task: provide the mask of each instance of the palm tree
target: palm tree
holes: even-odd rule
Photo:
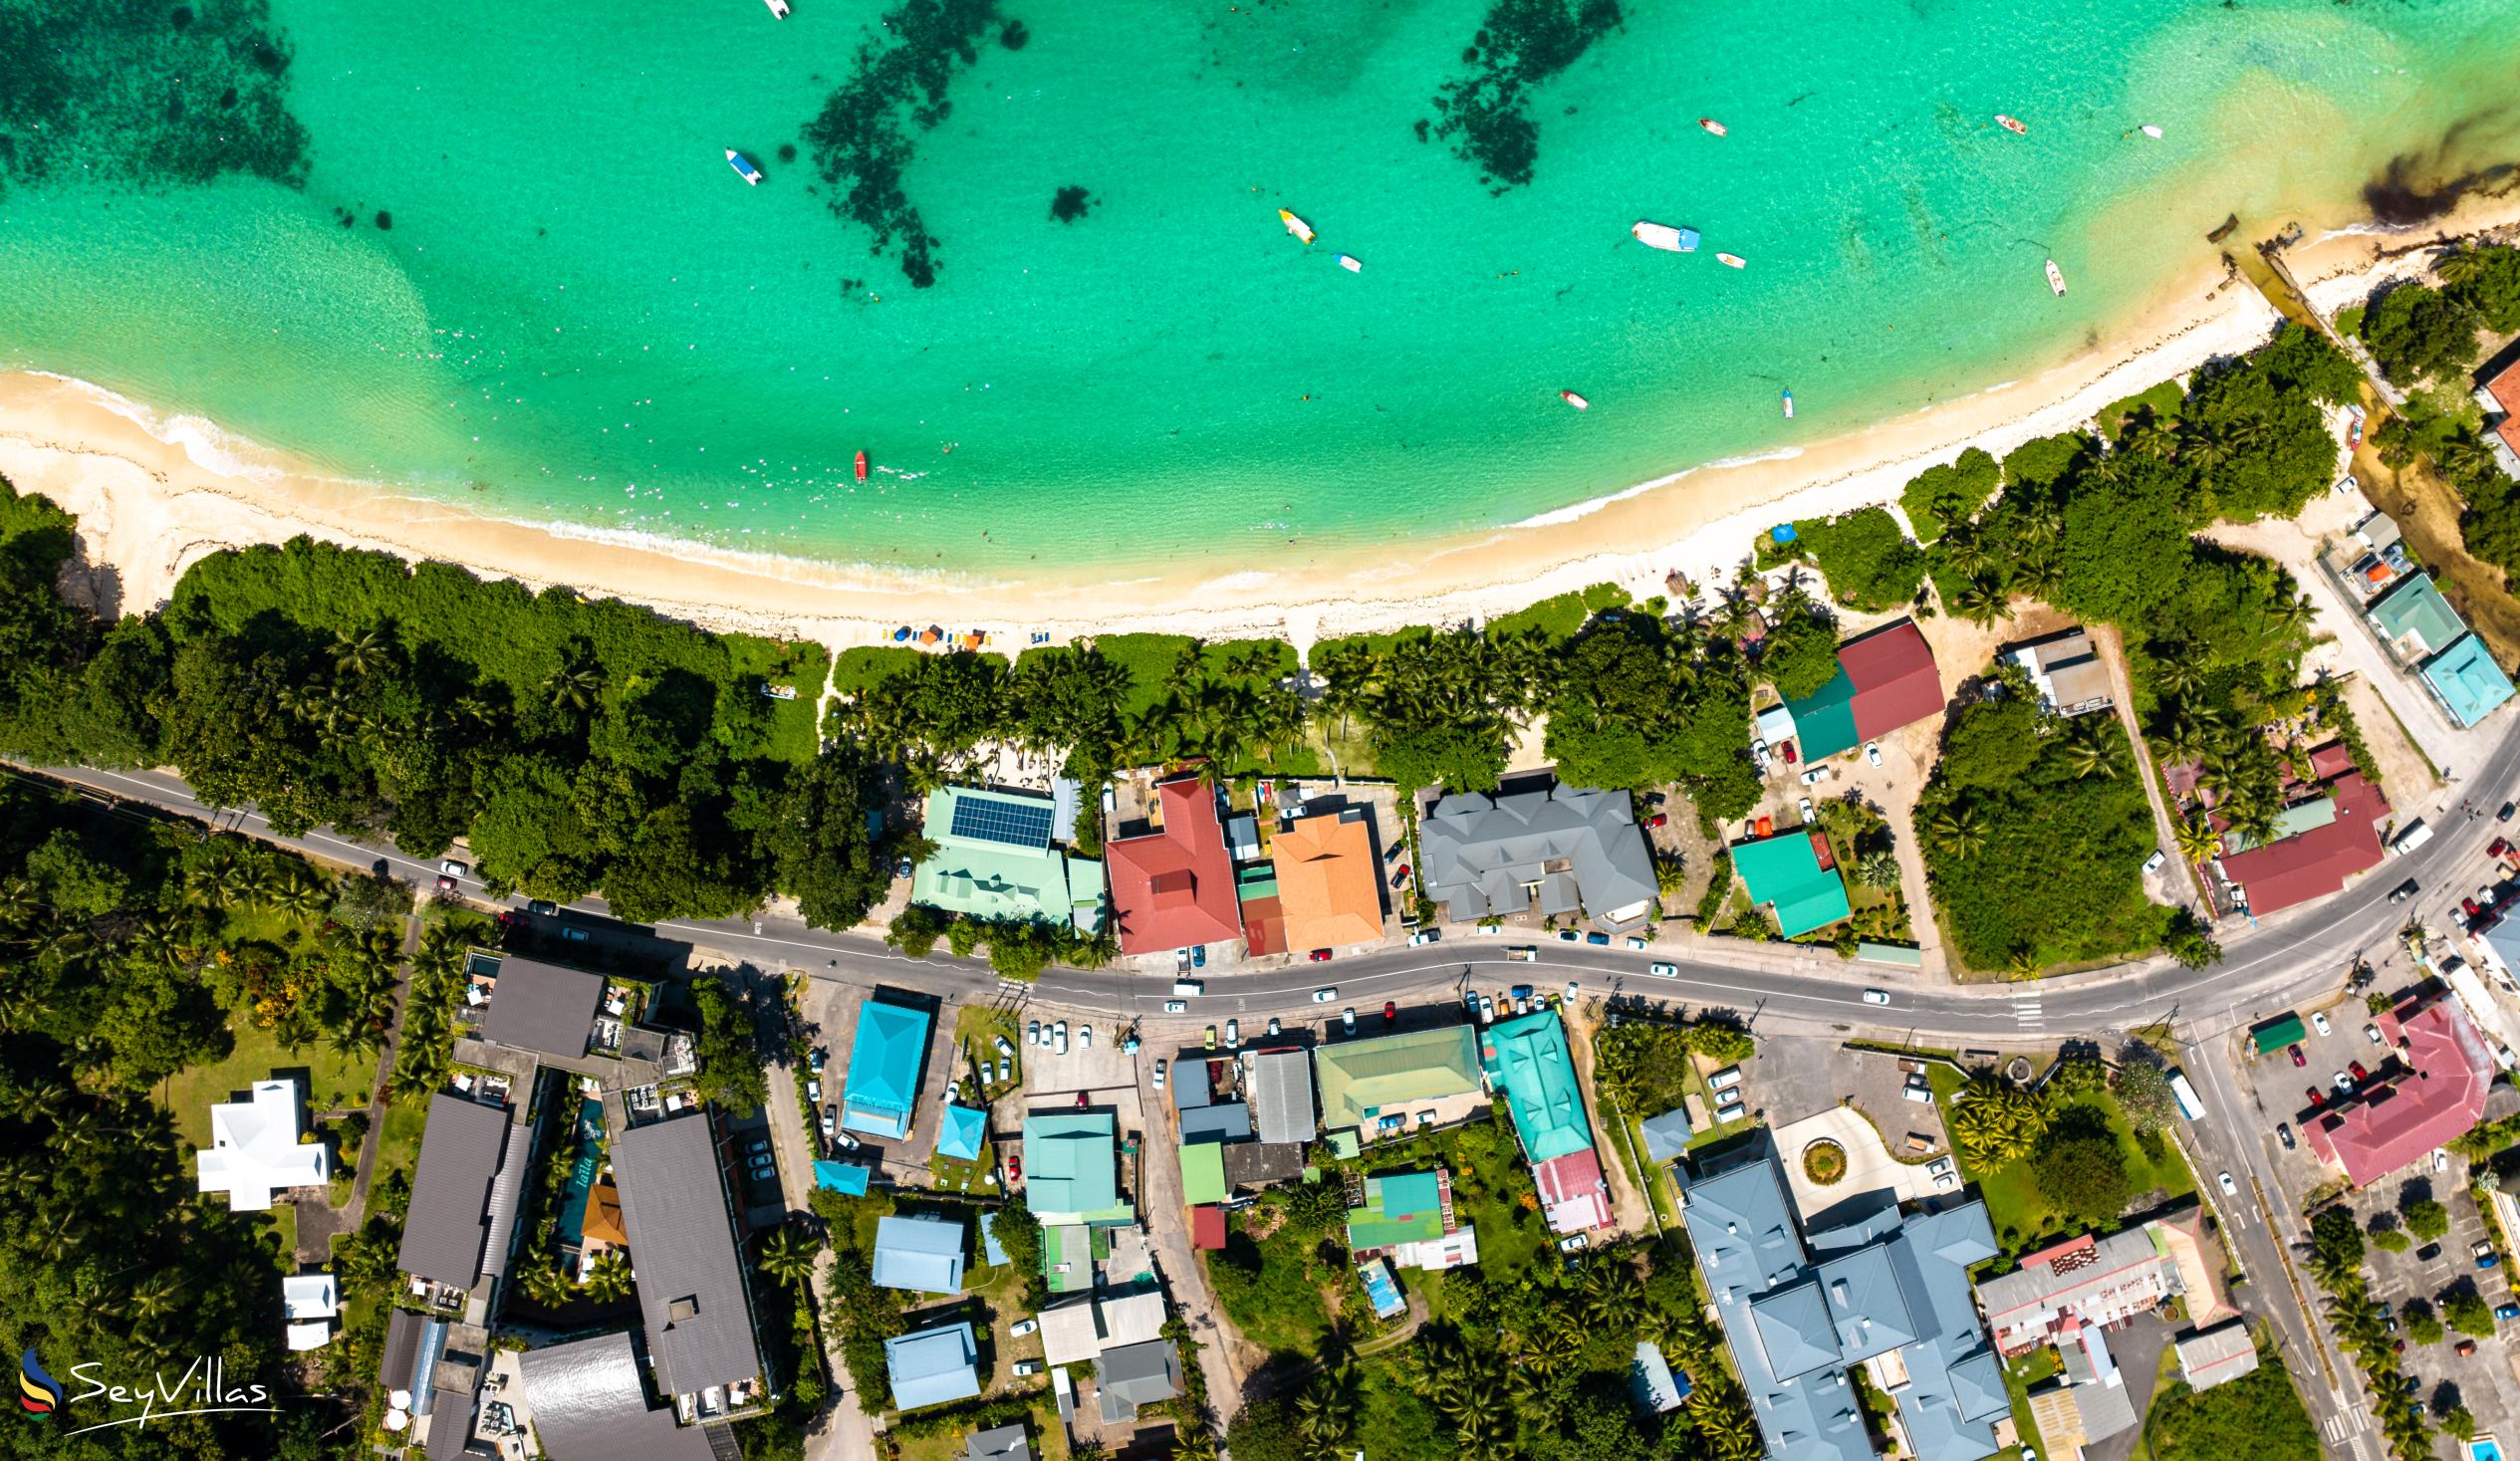
[[[369,628],[354,636],[345,632],[338,632],[330,646],[336,673],[361,677],[385,663],[390,647],[390,634],[383,625]]]
[[[2093,777],[2114,778],[2118,769],[2118,741],[2098,726],[2105,723],[2086,720],[2075,721],[2064,739],[2062,747],[2068,766],[2079,780]]]
[[[1883,851],[1863,854],[1858,861],[1856,869],[1858,881],[1865,886],[1877,889],[1890,889],[1897,886],[1901,875],[1898,860],[1893,852]]]
[[[2161,759],[2168,764],[2187,764],[2199,761],[2206,752],[2206,737],[2203,727],[2191,718],[2179,716],[2157,738]]]
[[[1973,578],[1958,593],[1952,609],[1958,615],[1982,628],[2013,617],[2007,595],[1999,588],[1984,579]]]
[[[2016,947],[2007,958],[2006,967],[2008,976],[2015,980],[2029,980],[2037,977],[2041,967],[2033,951],[2026,947]]]
[[[1927,836],[1935,845],[1955,857],[1965,857],[1973,854],[1983,847],[1986,835],[1983,815],[1973,807],[1964,806],[1945,810],[1936,814],[1928,826]]]
[[[770,1232],[762,1241],[756,1262],[760,1270],[785,1287],[795,1287],[804,1283],[812,1274],[820,1244],[809,1236],[802,1235],[795,1224],[786,1224]]]
[[[2186,433],[2181,444],[2180,456],[2198,467],[2210,469],[2229,461],[2234,453],[2233,443],[2228,437],[2197,426]]]
[[[617,1303],[629,1295],[632,1281],[630,1267],[619,1249],[608,1249],[594,1260],[589,1268],[583,1285],[590,1298],[601,1304]]]
[[[1585,1274],[1582,1285],[1583,1313],[1589,1322],[1600,1328],[1631,1328],[1644,1301],[1643,1286],[1634,1266],[1626,1261],[1598,1261]],[[1581,1346],[1583,1337],[1576,1333],[1573,1337]]]
[[[2190,645],[2174,644],[2148,656],[2151,676],[2161,692],[2172,698],[2185,699],[2202,686],[2204,671]]]
[[[2277,628],[2287,633],[2305,630],[2315,617],[2316,609],[2308,596],[2287,593],[2278,596],[2268,608],[2267,616]]]
[[[131,1287],[128,1297],[128,1309],[134,1321],[153,1322],[171,1314],[182,1296],[185,1285],[181,1274],[171,1269],[160,1269]]]
[[[600,669],[589,663],[566,664],[546,680],[543,686],[553,707],[559,709],[584,710],[590,707],[601,693],[603,681]]]
[[[2201,817],[2181,819],[2172,827],[2181,857],[2192,864],[2205,862],[2217,852],[2219,845],[2219,834]]]
[[[2456,245],[2452,245],[2437,256],[2434,265],[2435,272],[2444,288],[2460,288],[2475,282],[2484,271],[2485,255],[2477,249]]]
[[[1353,1432],[1356,1399],[1342,1371],[1327,1369],[1319,1373],[1295,1398],[1295,1431],[1300,1442],[1313,1454],[1326,1457],[1340,1452]]]
[[[2462,433],[2443,443],[2434,453],[2435,464],[2443,476],[2458,484],[2473,484],[2490,481],[2499,466],[2491,450],[2478,436]]]
[[[2129,432],[2125,448],[2134,455],[2154,460],[2165,460],[2175,454],[2178,444],[2177,436],[2167,423],[2147,412],[2144,418]]]

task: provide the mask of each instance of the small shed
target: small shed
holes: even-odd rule
[[[2258,1055],[2272,1055],[2283,1051],[2288,1047],[2304,1040],[2306,1036],[2305,1024],[2297,1014],[2288,1012],[2284,1015],[2252,1029],[2251,1036],[2253,1048]]]
[[[1226,1226],[1225,1215],[1221,1207],[1209,1203],[1191,1207],[1191,1228],[1195,1248],[1205,1251],[1219,1251],[1226,1245]]]

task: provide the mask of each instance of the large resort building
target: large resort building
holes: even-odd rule
[[[1488,794],[1460,793],[1437,799],[1420,819],[1420,882],[1426,897],[1446,907],[1449,919],[1466,923],[1498,919],[1521,923],[1583,915],[1607,930],[1632,928],[1647,916],[1659,891],[1651,859],[1628,793],[1578,789],[1551,782],[1544,786]]]
[[[1058,804],[1051,798],[986,789],[949,787],[931,792],[926,800],[924,830],[935,851],[915,866],[911,901],[987,921],[1039,921],[1090,933],[1102,927],[1105,890],[1103,863],[1067,854],[1052,844]]]
[[[1906,1452],[1923,1461],[1979,1461],[1996,1453],[1995,1423],[2011,1412],[2004,1379],[1971,1296],[1969,1270],[1998,1254],[1984,1206],[1978,1201],[1902,1217],[1893,1206],[1806,1234],[1795,1217],[1775,1155],[1763,1141],[1696,1175],[1681,1172],[1683,1219],[1770,1461],[1867,1461],[1876,1453],[1850,1369],[1862,1366],[1872,1387],[1891,1399]]]

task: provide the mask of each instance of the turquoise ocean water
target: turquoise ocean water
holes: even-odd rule
[[[77,375],[355,477],[508,516],[841,562],[961,570],[1271,555],[1510,524],[1698,463],[1784,449],[2022,374],[2068,356],[2212,256],[2201,235],[2227,213],[2310,207],[2347,222],[2358,187],[2399,157],[2418,182],[2512,157],[2520,0],[2327,0],[1824,3],[1790,6],[1638,5],[1527,98],[1538,146],[1529,184],[1501,189],[1418,124],[1482,28],[1483,0],[1261,4],[1003,0],[1025,44],[983,31],[969,64],[944,64],[946,117],[908,129],[899,185],[934,239],[935,283],[915,290],[860,223],[834,215],[800,132],[884,30],[868,0],[801,0],[783,23],[756,0],[565,6],[272,0],[287,107],[305,129],[302,186],[232,172],[201,183],[62,163],[0,190],[0,364]],[[1696,256],[1648,252],[1627,234],[1638,217],[1700,229]],[[1092,196],[1084,219],[1054,221],[1053,194],[1073,184]],[[721,158],[741,146],[769,175],[748,188]],[[1310,249],[1280,229],[1281,206],[1320,229]],[[2054,300],[2040,268],[2053,255],[2074,287]]]

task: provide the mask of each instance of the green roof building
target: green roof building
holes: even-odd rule
[[[1830,681],[1808,699],[1787,701],[1795,734],[1800,743],[1803,761],[1816,764],[1860,744],[1854,711],[1856,685],[1842,664]]]
[[[1094,1289],[1096,1256],[1092,1230],[1080,1225],[1044,1226],[1043,1233],[1042,1260],[1048,1291],[1055,1295]]]
[[[1731,849],[1734,868],[1746,885],[1753,903],[1772,905],[1783,936],[1792,938],[1849,918],[1852,911],[1843,880],[1836,870],[1821,866],[1812,832],[1797,830],[1768,839],[1738,845]]]
[[[1548,1011],[1498,1023],[1488,1029],[1482,1050],[1487,1073],[1505,1092],[1511,1113],[1530,1160],[1535,1165],[1592,1148],[1592,1138],[1563,1024],[1557,1012]]]
[[[1090,932],[1101,926],[1105,895],[1103,863],[1072,857],[1049,845],[1054,803],[1045,798],[950,786],[928,794],[924,833],[937,850],[915,868],[910,900],[954,913],[990,920],[1046,921]]]
[[[1366,1204],[1351,1211],[1347,1239],[1352,1252],[1386,1249],[1444,1236],[1440,1181],[1433,1171],[1368,1177],[1365,1182]]]
[[[1322,1124],[1332,1127],[1370,1123],[1386,1107],[1406,1106],[1482,1090],[1483,1079],[1474,1031],[1467,1024],[1332,1044],[1315,1048],[1314,1061],[1322,1104]]]
[[[2467,627],[2439,592],[2430,574],[2416,574],[2400,582],[2367,609],[2367,619],[2403,659],[2410,662],[2451,647]]]
[[[1089,1110],[1030,1114],[1023,1123],[1023,1153],[1027,1202],[1043,1226],[1117,1224],[1134,1220],[1134,1208],[1118,1197],[1115,1117],[1110,1112]]]
[[[1179,1155],[1185,1203],[1191,1205],[1224,1203],[1228,1195],[1223,1160],[1224,1143],[1214,1141],[1200,1141],[1181,1145]]]
[[[2493,658],[2480,636],[2468,632],[2423,666],[2420,676],[2453,719],[2462,727],[2473,726],[2514,695],[2513,682]]]

